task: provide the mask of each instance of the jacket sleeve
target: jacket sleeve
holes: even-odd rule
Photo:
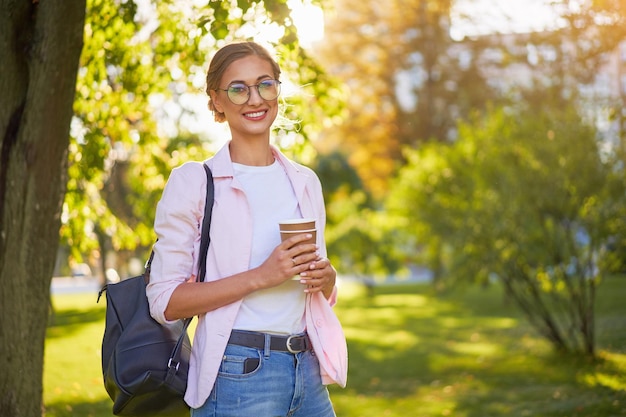
[[[344,388],[347,382],[348,362],[348,357],[347,344],[342,327],[337,317],[331,307],[321,293],[316,293],[307,296],[306,314],[307,330],[320,364],[322,380],[325,385],[335,383]]]
[[[146,290],[152,317],[160,323],[168,323],[164,314],[172,294],[176,287],[196,274],[198,261],[196,255],[199,251],[200,239],[200,231],[206,193],[206,176],[200,162],[190,162],[176,168],[172,171],[156,209],[154,229],[158,239],[153,248],[154,256],[151,267],[150,280]]]

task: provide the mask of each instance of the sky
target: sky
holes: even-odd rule
[[[556,26],[556,19],[548,4],[549,0],[456,0],[455,6],[453,10],[451,36],[455,39],[462,39],[463,35],[483,34],[495,32],[505,33],[538,31]],[[463,14],[468,14],[471,18],[471,23],[459,17]]]
[[[547,5],[550,0],[456,0],[452,15],[452,25],[451,36],[455,39],[461,39],[467,35],[484,34],[496,31],[504,33],[519,32],[525,32],[545,29],[556,25],[555,17]],[[306,47],[323,38],[324,29],[323,14],[322,10],[310,4],[310,0],[289,0],[288,4],[293,11],[292,16],[300,34],[302,45]],[[471,22],[461,18],[465,13],[471,17]]]

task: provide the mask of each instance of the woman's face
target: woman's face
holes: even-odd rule
[[[235,61],[230,64],[222,76],[218,91],[211,91],[212,98],[216,110],[224,114],[234,140],[238,137],[247,138],[254,136],[261,136],[268,137],[271,126],[278,114],[278,99],[267,101],[260,96],[256,87],[250,87],[250,95],[248,101],[243,104],[235,104],[230,101],[225,90],[233,83],[244,84],[248,86],[256,85],[261,81],[274,78],[271,63],[255,55],[251,55]]]

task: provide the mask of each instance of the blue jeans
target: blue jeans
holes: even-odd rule
[[[218,377],[210,396],[202,407],[191,410],[191,417],[336,417],[326,388],[322,383],[318,361],[313,351],[300,352],[296,354],[238,346],[229,344],[224,354]],[[248,372],[244,373],[245,359],[249,359],[246,367]]]

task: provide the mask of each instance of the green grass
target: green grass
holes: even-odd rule
[[[428,285],[412,285],[377,288],[371,298],[359,286],[345,285],[341,288],[342,298],[336,309],[344,326],[349,345],[350,364],[348,385],[344,390],[332,385],[331,394],[338,417],[421,417],[446,416],[469,417],[514,416],[551,417],[613,417],[626,416],[626,278],[613,278],[602,285],[597,298],[597,332],[599,359],[594,361],[554,354],[548,344],[536,334],[495,286],[488,289],[470,288],[434,297]],[[104,322],[104,303],[95,304],[95,295],[54,296],[56,315],[48,332],[44,374],[44,400],[48,416],[109,417],[111,404],[102,385],[100,369],[100,346]]]
[[[82,294],[53,296],[54,314],[50,321],[46,339],[44,365],[44,403],[46,410],[45,416],[99,417],[112,416],[111,403],[104,388],[101,371],[101,356],[100,351],[103,332],[106,302],[104,298],[96,305],[97,294]]]

